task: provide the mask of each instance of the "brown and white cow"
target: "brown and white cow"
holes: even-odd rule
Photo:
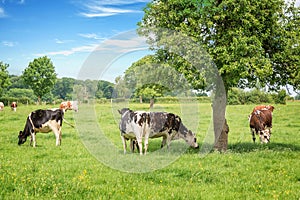
[[[257,110],[270,110],[272,113],[275,108],[274,106],[270,105],[257,105],[259,106],[255,106],[252,112],[255,112]]]
[[[172,113],[164,112],[153,112],[137,111],[133,111],[127,108],[124,108],[118,111],[121,115],[121,120],[119,124],[119,127],[123,144],[124,153],[126,153],[126,140],[129,139],[133,141],[136,140],[141,156],[142,154],[142,139],[144,136],[144,151],[146,155],[148,147],[148,142],[149,138],[154,138],[163,137],[162,148],[166,143],[169,148],[171,140],[177,138],[181,138],[185,140],[187,144],[194,148],[199,148],[196,138],[195,134],[184,126],[179,116]]]
[[[12,102],[11,105],[12,112],[13,111],[17,112],[16,111],[17,107],[17,103],[16,102]]]
[[[2,102],[0,102],[0,111],[3,111],[4,109],[4,103]]]
[[[65,111],[70,110],[75,110],[73,111],[78,112],[78,102],[76,101],[63,101],[65,102],[61,102],[60,106],[60,110],[61,109]]]
[[[252,134],[254,144],[256,139],[255,134],[259,134],[260,139],[261,143],[266,143],[270,142],[271,133],[272,123],[272,112],[269,110],[257,110],[253,112],[252,113],[249,118],[250,125],[250,129]]]
[[[36,145],[36,133],[38,132],[47,133],[51,131],[53,131],[55,135],[56,139],[56,146],[59,146],[61,143],[61,139],[62,133],[61,131],[64,114],[63,110],[59,109],[55,110],[44,110],[40,109],[32,112],[28,115],[24,129],[24,130],[19,132],[19,134],[18,139],[19,137],[18,145],[25,143],[28,136],[31,136],[30,146],[31,145],[33,141],[33,147],[37,146]]]

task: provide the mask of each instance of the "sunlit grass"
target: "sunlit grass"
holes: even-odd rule
[[[24,106],[20,105],[15,113],[7,109],[0,113],[0,199],[299,199],[300,177],[299,155],[300,151],[300,115],[299,117],[300,103],[289,103],[285,105],[275,105],[271,143],[266,145],[253,144],[249,128],[248,117],[254,105],[228,106],[226,116],[230,127],[229,138],[229,150],[225,153],[212,152],[201,156],[197,150],[189,149],[177,160],[164,168],[146,173],[128,173],[119,171],[103,164],[96,159],[83,144],[76,129],[64,124],[63,129],[62,146],[56,147],[53,133],[45,134],[37,133],[37,148],[30,147],[28,141],[21,146],[17,146],[18,138],[18,132],[24,128],[25,121],[28,113],[40,107],[36,106]],[[117,123],[118,115],[111,114],[117,111],[109,104],[97,104],[95,108],[98,123],[122,154],[122,146]],[[194,130],[201,145],[211,119],[211,109],[210,104],[200,104],[198,109],[200,114],[199,124]],[[160,108],[181,115],[181,108],[175,104],[159,104]],[[150,152],[159,149],[161,139],[150,140]],[[148,104],[131,104],[131,109],[148,110]],[[65,116],[68,121],[75,124],[74,119],[75,113],[68,111]],[[185,115],[183,119],[185,123],[193,125],[189,115]],[[129,154],[123,156],[134,156],[139,157],[138,152],[133,155]],[[42,106],[47,109],[50,106]]]

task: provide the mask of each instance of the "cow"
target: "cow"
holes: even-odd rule
[[[0,111],[3,111],[4,109],[4,103],[2,102],[0,102]]]
[[[61,143],[61,139],[62,133],[61,131],[64,114],[63,110],[59,109],[55,110],[45,110],[39,109],[30,113],[27,118],[25,125],[24,130],[19,132],[19,134],[18,139],[19,137],[18,145],[25,143],[28,136],[31,136],[31,139],[30,144],[31,146],[33,141],[33,147],[37,146],[36,145],[36,140],[35,136],[37,132],[47,133],[51,131],[53,131],[55,135],[56,139],[56,146],[59,146]]]
[[[17,107],[17,103],[16,102],[12,102],[11,105],[11,110],[16,112]]]
[[[272,113],[275,108],[274,106],[270,105],[257,105],[259,106],[255,106],[252,112],[255,112],[257,110],[270,110]]]
[[[192,148],[199,148],[196,138],[195,134],[184,126],[179,116],[172,113],[164,112],[153,112],[137,111],[133,111],[128,108],[122,108],[124,109],[118,110],[121,115],[121,119],[119,125],[120,132],[123,145],[124,153],[125,155],[126,151],[126,140],[137,141],[139,151],[141,156],[143,154],[142,145],[142,139],[144,136],[144,153],[147,153],[148,146],[148,142],[149,138],[154,138],[163,137],[162,148],[166,143],[168,148],[172,139],[183,138]]]
[[[78,112],[78,102],[76,101],[63,101],[62,103],[61,101],[60,108],[61,109],[65,111],[70,110],[75,110],[73,111]]]
[[[270,142],[271,133],[272,123],[272,112],[269,110],[257,110],[251,113],[249,120],[250,124],[250,128],[252,135],[254,144],[256,139],[255,134],[259,134],[261,143],[266,143]]]

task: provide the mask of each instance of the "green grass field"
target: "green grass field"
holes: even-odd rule
[[[77,125],[77,130],[64,123],[63,128],[62,146],[55,147],[55,138],[53,133],[45,134],[37,133],[37,148],[30,147],[28,141],[23,145],[17,146],[19,130],[23,130],[27,115],[32,111],[39,108],[49,108],[49,106],[33,106],[19,105],[17,112],[13,112],[7,107],[0,114],[0,199],[162,199],[300,199],[300,102],[290,102],[286,105],[275,105],[275,110],[273,116],[273,130],[270,144],[262,145],[258,143],[253,144],[249,128],[248,116],[254,105],[248,105],[228,106],[226,115],[230,129],[228,151],[225,153],[211,152],[207,154],[201,154],[200,150],[188,149],[172,162],[164,167],[145,173],[139,173],[150,164],[154,167],[160,164],[172,151],[153,158],[152,154],[160,149],[160,139],[150,140],[149,154],[141,157],[138,153],[123,155],[122,144],[119,134],[117,109],[123,105],[96,104],[91,113],[75,113],[68,111],[65,116],[68,121]],[[154,109],[169,111],[181,115],[185,124],[196,133],[200,146],[203,142],[211,120],[211,104],[188,105],[184,107],[174,104],[156,104]],[[95,116],[99,128],[111,142],[111,146],[117,149],[114,156],[109,155],[110,163],[106,163],[106,152],[93,151],[89,143],[89,135],[84,135],[85,129],[78,116]],[[122,162],[127,159],[138,164],[133,167],[142,169],[131,173],[123,171],[111,166]],[[132,109],[147,109],[148,104],[131,104]],[[200,117],[196,120],[190,114],[194,112],[198,113]],[[170,145],[173,150],[179,141],[175,141]]]

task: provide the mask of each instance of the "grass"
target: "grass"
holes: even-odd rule
[[[0,199],[300,199],[300,167],[299,163],[300,143],[300,114],[300,102],[290,102],[286,105],[275,105],[271,143],[266,145],[253,144],[247,117],[254,105],[248,105],[228,106],[226,115],[230,129],[229,136],[229,150],[225,153],[212,152],[207,154],[201,154],[198,150],[188,149],[179,155],[175,155],[174,160],[163,167],[158,167],[168,158],[172,158],[173,153],[167,152],[153,156],[159,149],[161,139],[150,140],[150,153],[145,156],[140,156],[136,153],[123,155],[122,146],[117,123],[120,117],[116,110],[124,105],[98,104],[86,113],[82,109],[77,113],[67,112],[65,116],[69,122],[76,124],[77,130],[64,123],[63,128],[62,146],[56,147],[53,133],[45,134],[37,133],[37,148],[30,147],[28,141],[22,146],[17,145],[17,136],[19,131],[23,130],[25,121],[28,113],[40,107],[36,106],[19,106],[17,112],[13,112],[6,108],[0,115]],[[185,124],[197,133],[198,140],[201,146],[206,135],[211,119],[211,104],[189,105],[183,108],[176,104],[156,104],[156,110],[165,110],[181,114]],[[94,129],[84,126],[95,122],[99,123],[94,128],[100,131],[105,135],[83,135]],[[132,109],[147,109],[148,104],[131,104]],[[171,150],[181,147],[183,143],[175,141],[171,146]],[[120,166],[126,160],[137,165]],[[146,167],[156,170],[140,174]],[[132,173],[126,172],[119,169],[129,169],[134,169]],[[83,117],[87,117],[85,123],[77,121]],[[196,113],[198,117],[194,117],[191,113]],[[103,142],[107,140],[111,143]]]

